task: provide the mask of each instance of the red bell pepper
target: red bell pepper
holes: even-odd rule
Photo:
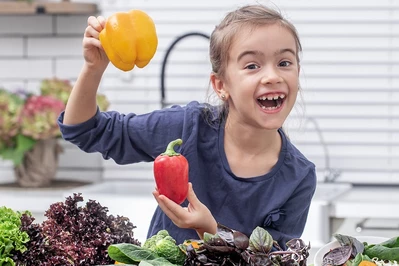
[[[188,191],[188,177],[189,167],[187,159],[179,153],[175,152],[174,147],[176,145],[182,145],[182,139],[176,139],[168,144],[165,152],[161,154],[155,159],[153,168],[156,185],[159,193],[160,194],[165,196],[180,205],[186,199]]]

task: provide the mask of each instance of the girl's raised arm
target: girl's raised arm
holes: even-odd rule
[[[68,125],[78,124],[86,121],[95,115],[97,107],[96,98],[97,90],[103,74],[109,62],[108,58],[102,47],[101,43],[99,39],[99,34],[104,27],[106,20],[102,16],[96,17],[92,16],[88,18],[88,25],[85,31],[83,41],[83,51],[85,62],[78,78],[69,97],[65,111],[63,124]]]

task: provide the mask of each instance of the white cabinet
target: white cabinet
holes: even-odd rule
[[[342,195],[333,202],[333,207],[330,214],[331,218],[332,232],[338,232],[342,234],[355,235],[392,237],[399,236],[399,186],[392,185],[388,186],[369,185],[367,186],[354,186],[349,192]]]

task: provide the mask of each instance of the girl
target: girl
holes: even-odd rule
[[[89,17],[83,40],[83,46],[85,62],[68,102],[65,112],[60,115],[59,124],[64,138],[87,152],[100,152],[106,160],[110,158],[119,164],[153,161],[165,148],[170,141],[182,137],[183,143],[180,152],[189,160],[189,192],[185,203],[178,205],[155,191],[154,196],[159,204],[152,219],[148,234],[148,238],[164,228],[180,243],[187,239],[202,237],[204,232],[216,233],[217,222],[248,235],[258,226],[265,228],[284,249],[288,240],[301,236],[305,225],[309,208],[316,184],[315,166],[288,140],[281,127],[295,104],[299,87],[299,81],[301,45],[295,27],[277,12],[262,5],[248,5],[228,14],[212,33],[210,43],[210,57],[212,68],[210,79],[214,90],[223,103],[218,106],[191,102],[184,106],[175,106],[140,115],[119,113],[115,111],[99,112],[96,103],[96,93],[100,81],[109,61],[101,46],[98,37],[106,22],[103,17]]]

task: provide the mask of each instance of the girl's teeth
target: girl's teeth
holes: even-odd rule
[[[273,110],[279,108],[281,105],[281,103],[278,103],[277,106],[268,107],[262,106],[262,109],[269,110]]]
[[[276,100],[280,98],[280,99],[284,99],[285,97],[285,95],[283,94],[279,94],[281,95],[267,96],[268,97],[264,96],[257,98],[260,100]]]

